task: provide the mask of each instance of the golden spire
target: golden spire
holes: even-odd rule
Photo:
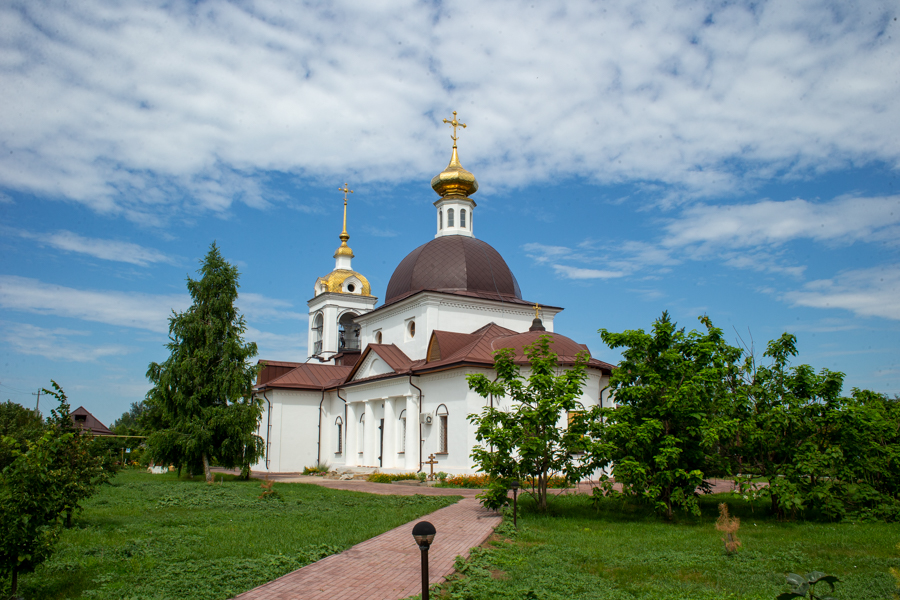
[[[355,257],[347,244],[350,236],[347,232],[347,205],[348,199],[346,194],[354,192],[350,190],[346,182],[343,188],[337,188],[344,193],[343,229],[339,237],[341,240],[341,244],[334,255],[335,259],[339,256],[348,256],[351,258]]]
[[[541,307],[540,305],[536,303],[532,308],[534,308],[535,312],[535,318],[538,319],[540,318]]]
[[[453,120],[443,119],[443,123],[451,125],[454,131],[451,137],[453,144],[451,159],[446,169],[432,179],[431,185],[436,192],[443,197],[452,196],[462,196],[467,197],[478,190],[478,185],[474,175],[463,168],[459,161],[457,146],[458,135],[457,131],[458,127],[466,128],[466,124],[457,121],[457,112],[453,110]]]

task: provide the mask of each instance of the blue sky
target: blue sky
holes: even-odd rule
[[[498,248],[516,274],[526,299],[564,307],[555,330],[589,345],[594,356],[615,363],[619,356],[604,346],[596,330],[646,328],[665,310],[690,329],[702,314],[761,354],[767,341],[787,330],[799,336],[800,361],[846,373],[846,385],[900,394],[900,182],[900,39],[898,2],[574,2],[564,9],[551,2],[336,2],[56,3],[31,0],[0,5],[0,397],[33,406],[33,392],[56,378],[72,399],[109,424],[146,393],[148,362],[166,359],[167,315],[189,305],[185,284],[214,239],[242,273],[240,305],[263,359],[302,360],[306,357],[307,303],[317,277],[330,273],[340,231],[343,182],[352,188],[348,222],[354,264],[382,298],[393,269],[410,250],[434,237],[434,194],[428,183],[449,161],[450,129],[440,121],[460,111],[460,162],[478,177],[475,235]]]

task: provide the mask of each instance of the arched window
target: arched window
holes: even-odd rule
[[[357,433],[358,449],[358,454],[362,455],[364,452],[365,430],[365,411],[360,415],[358,431]]]
[[[443,212],[441,209],[439,212],[439,229],[443,229]]]
[[[448,209],[448,224],[447,222],[448,227],[454,227],[454,210],[451,208],[452,209]]]
[[[335,454],[342,454],[343,443],[343,422],[342,417],[338,416],[335,421],[337,439],[336,450]]]
[[[378,330],[375,334],[375,343],[377,344],[381,344],[383,339],[382,331]]]
[[[442,454],[448,454],[448,416],[449,414],[446,405],[442,404],[436,409],[436,415],[438,419],[438,428],[439,432],[438,443],[438,449],[437,453]]]
[[[312,355],[315,356],[322,353],[323,328],[324,320],[322,314],[320,313],[314,318],[313,333],[313,350]]]
[[[405,409],[400,413],[399,420],[398,434],[399,436],[399,442],[397,446],[399,449],[398,453],[405,453],[406,449],[406,440],[407,422],[406,411]]]
[[[460,213],[460,227],[465,228],[467,227],[466,222],[466,210],[461,208]]]
[[[338,322],[338,347],[339,351],[348,350],[356,350],[360,348],[359,337],[360,329],[358,325],[354,324],[353,320],[357,315],[351,312],[342,315]]]

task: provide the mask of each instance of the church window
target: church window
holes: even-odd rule
[[[375,333],[375,343],[377,344],[381,344],[382,342],[383,336],[381,331],[380,330],[376,332]]]
[[[466,210],[461,208],[460,213],[460,227],[465,228],[466,228]]]
[[[355,291],[355,287],[354,284],[350,283],[347,288],[350,293],[352,293]]]
[[[443,229],[443,212],[441,209],[439,212],[439,229]]]
[[[414,338],[415,337],[416,329],[415,322],[414,320],[410,320],[408,326],[408,334],[410,339]]]
[[[451,209],[448,209],[448,227],[454,227],[454,211],[451,207]]]
[[[438,426],[439,433],[437,454],[448,454],[448,410],[445,404],[441,404],[436,411],[436,415],[438,419]]]
[[[323,330],[324,320],[321,313],[314,318],[313,333],[313,348],[312,355],[315,356],[321,354],[323,349],[322,345],[323,343]]]
[[[343,420],[339,415],[335,421],[336,429],[337,442],[336,447],[336,454],[342,454],[343,444]]]
[[[358,431],[357,433],[358,449],[358,454],[362,455],[364,453],[365,429],[365,411],[360,415]]]
[[[360,349],[359,338],[360,327],[352,322],[357,315],[351,312],[342,315],[338,322],[338,345],[339,351],[350,350],[356,350]]]
[[[405,409],[400,413],[399,422],[399,426],[398,430],[399,438],[398,443],[399,453],[405,453],[406,449],[406,434],[407,422],[406,411]]]

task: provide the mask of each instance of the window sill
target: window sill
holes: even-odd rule
[[[437,452],[436,451],[435,456],[448,456],[449,454],[449,452]]]
[[[405,452],[399,452],[396,454],[401,455],[405,455]]]

